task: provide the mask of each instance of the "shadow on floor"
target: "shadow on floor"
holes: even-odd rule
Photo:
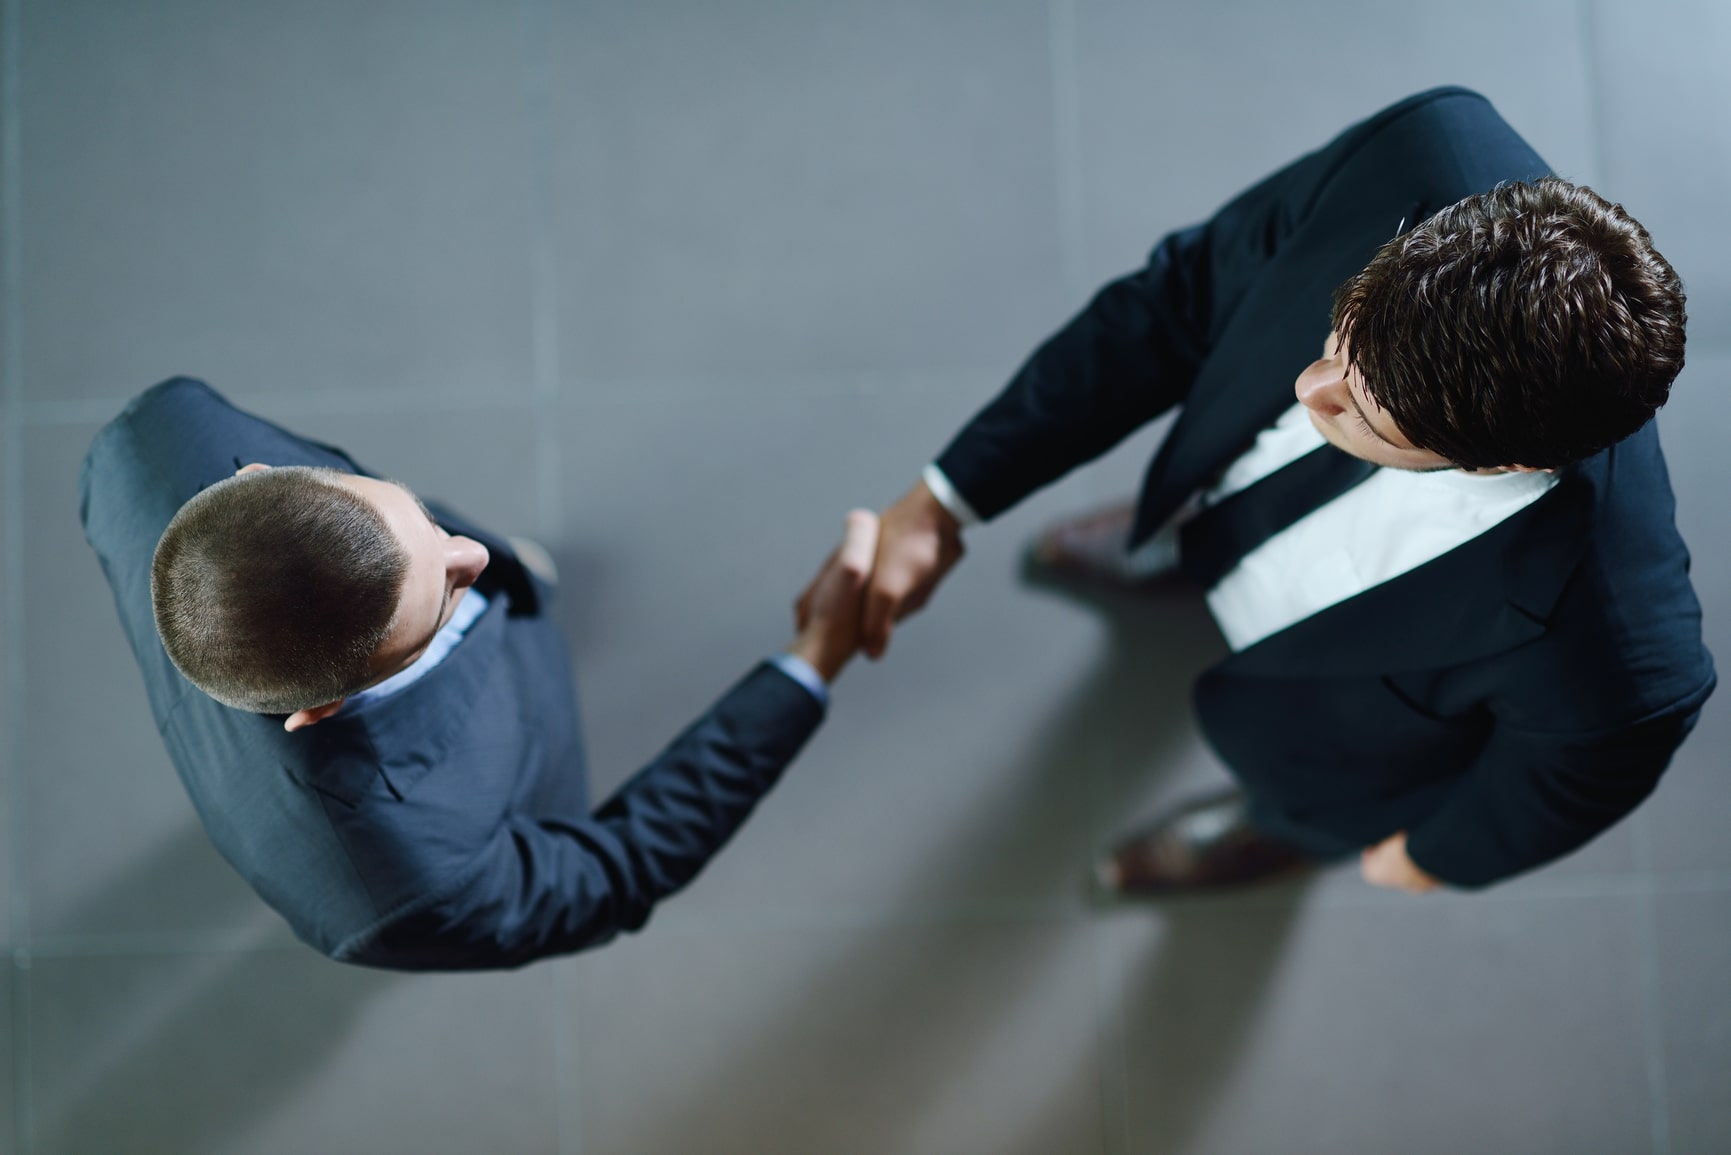
[[[1126,1155],[1185,1155],[1221,1111],[1229,1109],[1224,1096],[1254,1037],[1266,995],[1299,914],[1310,879],[1257,890],[1241,897],[1177,900],[1163,905],[1157,913],[1162,927],[1150,959],[1125,959],[1118,1030],[1135,1029],[1126,1046],[1124,1123]]]
[[[54,1055],[56,1040],[38,1038],[34,1128],[39,1149],[167,1151],[188,1155],[237,1151],[252,1126],[294,1099],[340,1048],[362,1007],[401,977],[328,963],[301,946],[270,950],[284,940],[277,918],[243,890],[233,889],[233,910],[217,912],[217,920],[245,926],[223,950],[192,953],[107,953],[46,958],[37,970],[38,999],[53,981],[70,1034],[81,1038],[78,1055]],[[189,824],[86,905],[69,925],[99,925],[94,918],[186,883],[188,864],[209,859],[203,829]],[[40,1069],[46,1060],[59,1068],[51,1079]]]
[[[933,975],[928,968],[964,928],[954,918],[860,930],[802,983],[782,993],[779,1012],[728,1043],[727,1072],[650,1098],[655,1108],[635,1118],[630,1151],[870,1151],[985,1150],[940,1084],[892,1112],[858,1109],[824,1110],[796,1103],[797,1088],[740,1098],[738,1072],[786,1073],[787,1057],[809,1050],[810,1019],[832,1005],[903,1007],[940,985],[978,997],[980,982],[1002,1015],[980,1016],[959,1030],[953,1017],[917,1040],[918,1054],[906,1054],[905,1033],[889,1039],[866,1028],[848,1039],[847,1069],[897,1078],[909,1064],[945,1075],[986,1070],[1006,1022],[1060,959],[1062,948],[1037,949],[986,974]],[[1195,600],[1151,602],[1105,600],[1086,603],[1108,619],[1109,651],[1017,763],[1006,768],[993,801],[971,814],[909,877],[943,878],[950,893],[974,893],[1002,873],[1003,831],[1036,821],[1054,783],[1107,796],[1104,780],[1128,766],[1158,777],[1193,739],[1188,707],[1190,682],[1220,651],[1218,636]],[[1147,1017],[1147,1003],[1181,1005],[1191,1035],[1204,1040],[1184,1087],[1157,1115],[1178,1146],[1205,1125],[1238,1062],[1297,908],[1297,888],[1290,888],[1240,915],[1257,921],[1260,931],[1203,999],[1193,987],[1199,976],[1208,979],[1219,957],[1196,913],[1180,906],[1146,912],[1167,925],[1150,974],[1125,980],[1125,1014]],[[1013,1102],[1019,1117],[989,1148],[996,1155],[1110,1148],[1104,1133],[1087,1139],[1074,1131],[1100,1100],[1106,1048],[1097,1037],[1077,1052],[1072,1079]],[[873,958],[891,960],[865,974],[848,961],[869,948]],[[843,1090],[858,1102],[882,1101],[883,1089]],[[924,895],[909,892],[893,905],[917,910]],[[1063,864],[1083,887],[1087,863]],[[1086,774],[1078,775],[1079,752],[1085,752]],[[1106,1110],[1101,1125],[1120,1112]]]

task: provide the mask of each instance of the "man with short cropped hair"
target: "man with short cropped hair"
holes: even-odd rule
[[[1684,362],[1682,284],[1638,222],[1591,190],[1558,179],[1479,94],[1447,87],[1390,106],[1240,195],[1204,224],[1168,235],[1142,270],[1108,285],[959,433],[908,494],[885,512],[863,631],[868,654],[883,654],[895,622],[920,607],[962,552],[961,528],[995,516],[1171,408],[1182,407],[1135,502],[1060,526],[1035,541],[1028,560],[1035,577],[1143,593],[1201,590],[1233,653],[1200,677],[1194,696],[1202,730],[1241,785],[1165,817],[1096,864],[1106,890],[1140,896],[1252,882],[1358,852],[1368,881],[1409,891],[1484,886],[1567,854],[1621,818],[1650,792],[1715,684],[1652,417]]]
[[[688,884],[747,817],[823,719],[830,685],[856,650],[862,588],[875,546],[876,520],[867,512],[850,513],[844,540],[807,591],[798,635],[786,650],[759,665],[597,809],[591,811],[569,657],[550,615],[551,560],[532,543],[499,539],[363,470],[342,451],[301,438],[232,406],[204,383],[178,377],[140,395],[94,439],[81,478],[84,529],[106,572],[170,756],[218,850],[308,944],[338,961],[409,970],[508,967],[597,945],[644,924],[655,904]]]

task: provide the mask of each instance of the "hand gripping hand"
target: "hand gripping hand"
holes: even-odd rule
[[[964,554],[959,522],[940,504],[922,480],[881,515],[875,559],[864,601],[860,646],[874,661],[886,652],[894,624],[921,608],[945,575]]]
[[[796,604],[797,636],[789,650],[809,663],[828,682],[832,682],[859,648],[863,598],[879,539],[879,518],[867,510],[854,510],[847,515],[843,542],[831,554]]]

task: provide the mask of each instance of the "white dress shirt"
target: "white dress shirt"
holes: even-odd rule
[[[1207,603],[1230,647],[1239,651],[1316,613],[1407,572],[1479,536],[1541,497],[1557,480],[1549,473],[1468,474],[1456,469],[1422,472],[1383,468],[1362,483],[1272,537],[1247,555],[1206,594]],[[1178,527],[1199,510],[1220,501],[1326,443],[1302,405],[1294,404],[1228,467],[1217,483],[1199,494],[1157,534],[1128,557],[1129,570],[1149,577],[1177,566]],[[965,526],[979,520],[934,464],[923,475],[935,497]]]
[[[417,681],[437,666],[461,641],[468,630],[483,614],[488,604],[487,597],[471,587],[464,594],[450,618],[415,662],[383,681],[349,696],[342,709],[347,710],[391,696]]]

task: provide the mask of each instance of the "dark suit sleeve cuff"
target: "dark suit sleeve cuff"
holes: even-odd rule
[[[819,705],[827,708],[830,700],[830,691],[822,676],[809,662],[793,653],[784,652],[772,656],[769,660],[770,664],[807,690]]]

